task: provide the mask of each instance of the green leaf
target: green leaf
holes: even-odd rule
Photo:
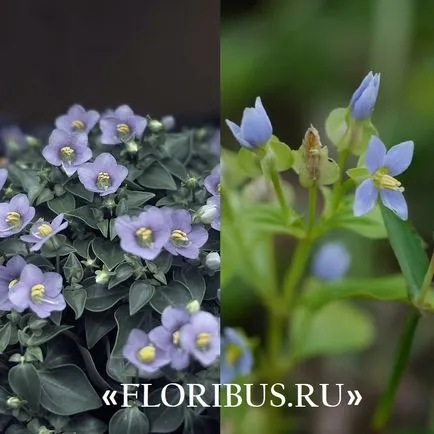
[[[91,256],[89,256],[89,252],[90,246],[93,240],[93,238],[89,238],[85,240],[76,239],[73,243],[73,246],[75,249],[78,255],[85,259],[87,259]]]
[[[347,175],[352,179],[358,183],[361,182],[370,176],[370,173],[368,169],[364,167],[355,167],[357,168],[352,168],[346,171]]]
[[[124,253],[118,245],[106,240],[100,238],[96,238],[91,245],[96,256],[105,264],[109,271],[113,270],[114,268],[124,260]]]
[[[206,289],[206,285],[205,280],[202,274],[197,267],[190,267],[186,268],[182,268],[177,270],[174,276],[174,279],[184,284],[187,288],[191,294],[194,299],[201,303],[205,294]]]
[[[88,349],[77,344],[80,353],[83,359],[84,364],[86,372],[92,384],[100,390],[104,391],[113,388],[102,376],[103,372],[102,372],[97,368],[90,352]]]
[[[85,327],[87,347],[90,349],[103,337],[111,331],[116,325],[116,323],[112,311],[108,310],[103,313],[99,313],[87,312],[85,315]]]
[[[153,285],[149,284],[145,281],[135,281],[131,286],[129,292],[129,307],[130,315],[134,315],[136,313],[144,306],[150,301],[154,294],[155,289]]]
[[[126,203],[129,208],[139,207],[150,200],[155,197],[155,194],[150,192],[134,191],[127,191]]]
[[[152,306],[155,310],[161,314],[167,306],[171,306],[176,307],[185,306],[193,300],[193,296],[187,287],[183,283],[175,281],[171,281],[168,286],[163,286],[156,288],[155,292],[150,302]]]
[[[81,207],[71,211],[65,212],[65,216],[69,221],[68,217],[74,217],[82,221],[88,225],[90,227],[94,229],[98,229],[97,221],[94,216],[91,209],[90,205],[86,205],[86,206]]]
[[[243,147],[238,151],[237,159],[240,169],[247,175],[252,178],[255,178],[262,175],[261,162],[261,157],[254,152]]]
[[[134,271],[132,267],[128,264],[124,263],[121,263],[115,270],[115,276],[113,276],[110,280],[108,284],[108,289],[110,289],[129,279],[134,273]]]
[[[298,308],[294,313],[291,330],[292,353],[297,361],[316,356],[330,356],[347,353],[358,352],[365,350],[374,342],[374,329],[372,318],[365,312],[345,302],[338,301],[325,305],[322,309],[313,312],[303,308]]]
[[[63,267],[64,273],[66,278],[68,282],[79,282],[83,279],[84,273],[82,265],[75,254],[71,253],[68,257]]]
[[[74,210],[76,205],[74,196],[70,194],[67,193],[60,197],[50,200],[47,204],[48,206],[54,213],[59,214],[66,213],[71,211]]]
[[[60,234],[56,234],[52,239],[56,239],[58,247],[54,249],[52,245],[48,242],[43,245],[41,251],[44,257],[49,258],[54,258],[58,256],[65,256],[75,251],[74,247],[70,244],[66,236]]]
[[[102,285],[96,283],[86,288],[87,294],[87,298],[85,308],[90,311],[95,312],[101,312],[106,310],[114,306],[114,305],[128,294],[127,289],[123,287],[119,287],[112,290],[109,290]]]
[[[41,398],[41,385],[40,378],[37,371],[33,365],[29,363],[23,363],[25,364],[20,364],[13,367],[9,370],[8,379],[10,387],[21,399],[26,400],[30,408],[35,411],[39,411],[39,406]]]
[[[55,368],[39,371],[39,375],[41,382],[42,393],[41,394],[41,405],[47,410],[58,415],[68,416],[98,408],[102,406],[101,400],[95,391],[82,370],[77,366],[71,364],[67,364]]]
[[[108,237],[109,231],[109,224],[110,220],[106,219],[97,223],[97,225],[102,235],[106,238]]]
[[[54,198],[54,194],[53,191],[48,188],[44,188],[39,195],[36,201],[36,205],[39,205],[48,201],[49,201]]]
[[[326,120],[325,128],[327,136],[333,144],[339,148],[338,144],[339,145],[344,136],[347,131],[348,127],[346,119],[348,115],[348,108],[338,108],[330,112],[330,113]]]
[[[87,296],[87,292],[84,288],[80,288],[74,289],[71,288],[63,290],[63,294],[66,302],[73,310],[75,314],[75,320],[79,319],[82,315],[86,304]]]
[[[186,133],[182,133],[170,134],[166,135],[166,139],[164,144],[164,148],[171,157],[185,164],[190,160],[192,154],[193,142],[193,132],[188,132]]]
[[[107,431],[107,427],[105,423],[88,414],[76,416],[64,427],[64,434],[105,434]]]
[[[277,137],[273,135],[269,142],[267,143],[266,147],[266,151],[274,154],[275,169],[279,172],[285,171],[291,168],[294,162],[294,158],[291,150],[288,145],[280,141]]]
[[[392,275],[383,277],[369,278],[345,278],[341,280],[332,282],[324,282],[313,278],[308,281],[301,295],[300,304],[310,308],[315,309],[334,300],[354,298],[369,299],[387,301],[395,301],[408,303],[408,298],[406,282],[402,275]]]
[[[70,182],[65,185],[66,190],[73,194],[75,196],[77,196],[87,201],[88,202],[93,202],[94,194],[94,193],[87,190],[84,187],[81,183]]]
[[[117,234],[115,226],[116,220],[114,218],[110,220],[109,230],[110,234],[110,240],[112,241],[116,238]]]
[[[25,340],[25,345],[30,346],[38,346],[43,344],[47,342],[66,331],[74,327],[73,326],[67,325],[62,325],[58,326],[54,325],[48,325],[43,328],[42,333],[38,335],[34,335],[30,337]]]
[[[161,397],[162,389],[157,389],[149,395],[149,403],[150,407],[146,409],[151,426],[151,433],[172,433],[177,430],[184,420],[184,409],[182,405],[175,406],[179,403],[179,392],[171,388],[167,389],[166,397],[167,403],[171,404],[171,406],[164,405],[161,401]],[[156,407],[159,403],[160,407]]]
[[[0,354],[3,353],[8,346],[10,342],[12,330],[12,326],[9,322],[5,324],[0,328]]]
[[[385,225],[388,233],[389,241],[396,257],[402,272],[408,284],[409,296],[412,299],[416,298],[421,290],[425,275],[427,271],[429,262],[424,247],[423,241],[408,221],[403,221],[392,212],[381,204],[381,209]]]
[[[176,190],[177,186],[171,174],[158,162],[154,162],[150,167],[146,169],[142,175],[136,181],[141,185],[147,188],[156,189],[172,190]]]
[[[188,177],[188,174],[186,169],[185,166],[178,161],[173,159],[163,159],[165,160],[161,161],[161,165],[170,173],[182,181],[186,181]]]
[[[144,413],[140,411],[137,407],[131,407],[118,410],[111,418],[109,424],[109,434],[147,434],[150,432],[149,427],[149,423],[148,419]]]
[[[28,251],[27,250],[26,243],[18,239],[12,238],[7,238],[7,239],[0,241],[0,251],[6,255],[10,256],[11,255],[21,255],[26,256]]]

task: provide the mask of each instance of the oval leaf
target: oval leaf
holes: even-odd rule
[[[130,408],[120,409],[114,414],[110,420],[109,427],[109,434],[149,434],[149,423],[148,419],[144,413],[140,411],[137,407],[132,407]]]
[[[9,384],[12,389],[18,396],[24,400],[26,400],[30,408],[35,411],[39,411],[39,407],[41,398],[41,385],[40,378],[37,371],[33,365],[29,363],[17,365],[11,368],[8,375]]]
[[[137,312],[150,301],[153,296],[155,290],[154,286],[149,284],[144,281],[135,281],[131,286],[129,292],[129,307],[130,315],[133,315]]]

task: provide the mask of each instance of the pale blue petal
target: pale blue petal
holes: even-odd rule
[[[387,153],[385,157],[384,164],[389,170],[389,174],[392,176],[398,175],[405,171],[409,166],[412,160],[414,148],[414,144],[413,141],[406,141],[392,147]]]
[[[399,217],[403,220],[408,220],[408,209],[406,201],[402,192],[398,190],[392,190],[382,189],[380,192],[381,199],[384,205],[395,213]]]
[[[245,147],[250,149],[253,148],[242,136],[241,133],[241,129],[238,125],[233,122],[229,120],[226,120],[226,123],[229,128],[237,141],[239,142],[241,146]]]
[[[353,211],[355,216],[359,216],[363,215],[367,213],[373,209],[376,203],[378,195],[378,191],[374,185],[371,179],[367,179],[360,184],[356,190],[354,203],[353,207]]]
[[[376,136],[372,136],[369,143],[365,159],[365,164],[371,174],[375,173],[380,167],[384,166],[384,161],[386,154],[386,148],[383,142]]]

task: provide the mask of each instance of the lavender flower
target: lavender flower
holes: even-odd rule
[[[23,268],[18,282],[13,286],[13,290],[9,295],[10,301],[19,309],[23,309],[30,308],[39,318],[46,318],[50,316],[51,312],[58,311],[62,311],[66,308],[65,300],[61,292],[63,285],[62,276],[54,272],[42,272],[39,268],[32,264],[28,264]]]
[[[170,359],[168,353],[155,345],[150,339],[148,334],[139,329],[132,329],[123,350],[123,355],[127,360],[141,371],[149,373],[153,373],[170,363]]]
[[[23,194],[17,194],[8,202],[0,203],[0,238],[5,238],[20,232],[28,225],[35,215],[35,208],[30,206],[30,202],[27,196]]]
[[[176,122],[175,118],[171,115],[166,115],[161,118],[161,122],[164,127],[166,131],[170,131],[174,129],[175,128]]]
[[[88,145],[88,137],[84,132],[76,133],[56,129],[51,134],[49,138],[49,143],[42,151],[44,158],[51,164],[55,166],[62,166],[65,172],[68,176],[72,176],[76,171],[78,167],[92,158],[92,152]]]
[[[34,243],[30,250],[32,252],[40,250],[43,244],[55,235],[66,228],[68,226],[68,222],[62,222],[64,218],[63,213],[55,217],[51,224],[47,222],[42,219],[38,220],[31,228],[30,235],[24,235],[19,238],[26,242],[30,243]]]
[[[364,215],[373,209],[376,203],[379,192],[382,201],[385,206],[391,210],[403,220],[407,220],[408,216],[408,208],[403,193],[404,189],[399,181],[393,177],[405,171],[409,166],[413,157],[414,143],[411,141],[407,141],[394,146],[387,152],[384,144],[378,137],[373,136],[369,142],[366,157],[365,164],[370,173],[370,177],[362,182],[357,188],[353,207],[354,215],[359,216]]]
[[[0,311],[8,311],[12,309],[23,311],[16,307],[12,303],[9,298],[10,293],[14,290],[16,284],[19,281],[20,275],[26,264],[25,260],[20,256],[14,256],[4,265],[0,266]]]
[[[313,275],[322,280],[327,281],[335,281],[341,279],[347,272],[351,262],[351,258],[347,250],[343,244],[335,242],[330,242],[322,245],[314,257],[312,265],[312,271]]]
[[[210,313],[202,311],[200,311],[191,316],[190,323],[183,326],[180,331],[180,343],[182,348],[191,354],[204,366],[209,366],[214,363],[220,354],[220,324],[218,319]]]
[[[116,109],[113,113],[103,117],[100,122],[100,127],[102,131],[101,143],[109,145],[114,145],[127,142],[141,137],[147,125],[147,120],[143,117],[134,114],[130,107],[126,105],[122,105]]]
[[[14,148],[18,150],[24,150],[27,146],[27,138],[26,136],[19,127],[15,125],[5,127],[1,128],[0,133],[0,140],[6,145],[11,148]]]
[[[220,231],[220,217],[221,213],[220,204],[220,197],[215,196],[211,196],[207,201],[207,206],[211,206],[214,207],[215,212],[210,223],[212,228],[218,231]]]
[[[164,245],[168,242],[170,234],[170,227],[166,221],[163,211],[156,207],[151,207],[146,210],[136,217],[123,216],[116,219],[115,226],[116,231],[120,239],[121,248],[126,252],[136,255],[144,259],[151,260],[155,259],[161,251]]]
[[[223,353],[221,365],[221,383],[226,384],[231,382],[239,375],[248,375],[251,371],[253,363],[253,356],[245,341],[236,330],[229,328],[225,328],[222,343],[222,353]]]
[[[170,238],[164,246],[165,249],[175,256],[180,255],[190,259],[194,259],[198,258],[201,247],[205,244],[208,239],[208,232],[202,225],[192,225],[191,216],[187,210],[166,208],[163,211],[171,231]]]
[[[87,134],[91,131],[98,121],[100,116],[98,112],[94,110],[87,111],[80,105],[76,104],[69,108],[67,114],[58,117],[55,122],[56,128],[63,130],[67,132],[83,132]]]
[[[380,73],[373,75],[372,71],[370,71],[357,89],[353,94],[350,102],[351,116],[356,120],[363,120],[369,118],[371,115],[375,105],[379,90],[380,82]]]
[[[181,327],[188,323],[190,319],[190,315],[183,309],[176,308],[169,306],[163,311],[161,319],[163,325],[153,329],[149,334],[150,340],[159,348],[168,353],[170,360],[171,367],[177,370],[185,369],[189,364],[190,358],[189,353],[180,347],[180,331]]]
[[[117,164],[116,160],[110,153],[102,153],[97,157],[93,163],[86,163],[80,166],[77,171],[80,181],[88,191],[96,192],[103,196],[116,192],[128,174],[128,170],[125,166]]]
[[[204,184],[208,192],[214,196],[218,196],[220,194],[221,184],[221,172],[220,165],[218,165],[212,170],[211,174],[204,179]]]
[[[240,127],[228,119],[226,123],[230,129],[235,138],[240,144],[241,146],[249,149],[253,149],[265,145],[270,139],[272,135],[272,127],[271,122],[262,104],[260,97],[257,96],[254,108],[249,107],[244,110]]]
[[[211,151],[214,155],[218,156],[220,155],[221,147],[221,139],[220,130],[217,130],[214,134],[211,139],[210,148],[211,146]]]
[[[0,169],[0,190],[2,189],[6,182],[7,181],[8,173],[7,169],[1,168]]]

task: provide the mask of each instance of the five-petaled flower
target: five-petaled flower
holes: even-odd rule
[[[326,281],[335,281],[341,279],[346,273],[350,265],[351,259],[347,249],[342,243],[336,242],[327,242],[320,247],[314,257],[312,265],[312,274],[319,279]]]
[[[353,94],[350,103],[351,116],[356,120],[363,120],[369,118],[371,115],[375,105],[379,90],[380,82],[380,73],[374,74],[370,71],[363,80],[357,89]]]
[[[201,225],[192,225],[192,221],[190,213],[188,211],[181,209],[163,208],[165,219],[170,229],[170,238],[164,246],[165,249],[175,256],[180,255],[190,259],[195,259],[199,257],[200,248],[208,241],[208,231]]]
[[[55,166],[61,166],[67,175],[71,176],[76,172],[78,167],[92,158],[92,152],[88,145],[88,137],[84,132],[76,133],[56,129],[50,135],[48,144],[42,151],[44,158],[51,164]]]
[[[121,247],[124,251],[148,260],[153,260],[159,255],[164,245],[168,242],[171,232],[163,211],[156,207],[150,207],[136,217],[122,216],[117,218],[115,224],[115,228],[120,240]]]
[[[190,358],[189,353],[180,347],[180,328],[190,321],[190,316],[185,309],[177,308],[170,306],[163,311],[161,319],[162,325],[155,328],[149,332],[149,337],[154,344],[169,354],[171,367],[177,370],[185,369],[189,364]]]
[[[63,130],[67,132],[83,132],[87,134],[91,131],[98,121],[100,116],[98,112],[94,110],[86,111],[81,105],[75,104],[69,108],[67,114],[58,117],[55,122],[56,128]]]
[[[191,316],[190,322],[180,328],[180,344],[183,349],[187,351],[204,366],[209,366],[213,364],[220,355],[220,323],[217,317],[208,312],[200,311]]]
[[[5,238],[20,232],[28,225],[35,215],[35,208],[30,206],[30,202],[27,196],[23,194],[18,194],[12,198],[9,202],[0,203],[0,238]]]
[[[226,384],[232,382],[238,375],[247,376],[251,371],[253,363],[253,357],[250,349],[249,349],[245,340],[234,328],[225,328],[222,340],[221,378],[221,383]]]
[[[266,144],[272,136],[272,124],[262,104],[260,97],[256,97],[255,107],[248,107],[244,109],[242,120],[240,126],[229,120],[226,120],[226,124],[230,129],[235,138],[241,146],[250,149],[260,147]]]
[[[221,187],[221,172],[220,165],[217,165],[211,172],[211,174],[204,179],[204,184],[207,190],[211,195],[216,196],[220,195]]]
[[[369,178],[364,180],[357,188],[353,207],[354,215],[359,216],[364,215],[373,209],[376,203],[379,194],[384,205],[405,221],[408,217],[408,208],[403,193],[404,189],[399,181],[393,177],[402,173],[409,167],[413,155],[414,145],[412,141],[407,141],[394,146],[390,150],[386,152],[386,148],[382,141],[377,137],[373,136],[369,143],[366,155],[365,164],[370,174]]]
[[[10,300],[9,296],[14,290],[16,283],[18,283],[21,273],[25,266],[27,265],[25,260],[21,256],[16,256],[12,257],[5,265],[0,266],[0,311],[8,311],[12,309],[22,312],[25,309],[23,309],[14,305]]]
[[[147,125],[147,121],[144,117],[136,115],[134,113],[130,107],[126,105],[122,105],[112,112],[110,112],[100,120],[100,127],[102,132],[101,143],[109,145],[114,145],[128,142],[136,138],[140,138],[142,135]]]
[[[68,226],[68,222],[63,222],[64,216],[65,215],[61,214],[55,217],[51,223],[40,219],[35,223],[32,226],[30,230],[30,234],[21,236],[20,239],[26,242],[35,244],[29,250],[33,252],[37,251],[41,249],[42,245],[58,233],[63,230]]]
[[[132,329],[123,350],[123,356],[133,365],[143,372],[148,373],[153,373],[170,363],[170,358],[168,353],[154,344],[147,333],[139,329]]]
[[[128,174],[128,170],[125,166],[118,164],[115,158],[110,153],[102,153],[91,163],[86,163],[80,166],[77,171],[80,181],[88,191],[96,192],[103,196],[116,192]]]
[[[51,312],[56,311],[63,311],[66,306],[64,297],[61,293],[63,286],[63,280],[61,275],[55,272],[42,272],[39,268],[32,264],[28,264],[23,269],[20,275],[19,280],[13,287],[9,295],[10,301],[21,311],[29,307],[39,318],[46,318],[50,316]]]

